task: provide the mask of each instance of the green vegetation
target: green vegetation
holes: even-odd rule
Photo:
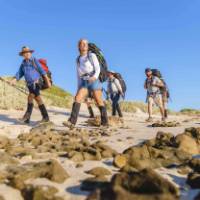
[[[186,109],[182,109],[180,112],[180,113],[188,115],[199,115],[200,114],[200,110],[195,109],[185,108]]]

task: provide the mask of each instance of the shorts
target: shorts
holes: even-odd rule
[[[97,80],[91,83],[89,81],[85,80],[81,80],[80,87],[78,88],[82,89],[80,88],[85,88],[89,90],[89,91],[102,90],[102,85],[99,80]]]
[[[29,94],[30,93],[35,95],[35,97],[41,96],[40,95],[40,88],[38,84],[30,84],[32,85],[28,85]]]
[[[163,107],[162,95],[161,94],[157,94],[152,96],[151,95],[147,97],[147,102],[153,105],[155,104],[155,105],[159,107]]]

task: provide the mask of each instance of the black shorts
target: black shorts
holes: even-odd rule
[[[38,84],[31,84],[33,85],[28,85],[29,94],[30,93],[35,95],[35,97],[41,96],[40,95],[40,88]]]

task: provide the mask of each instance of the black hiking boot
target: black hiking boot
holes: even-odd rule
[[[164,113],[165,118],[168,118],[168,110],[166,109],[165,108]]]
[[[88,106],[88,110],[90,115],[90,118],[94,118],[95,117],[94,114],[93,110],[91,106]]]
[[[39,110],[40,110],[42,116],[42,120],[38,122],[41,124],[42,123],[46,123],[50,121],[49,118],[48,113],[44,104],[43,104],[39,106]]]
[[[63,121],[63,125],[71,129],[73,129],[75,126],[77,122],[78,117],[81,105],[80,103],[74,102],[72,108],[71,116],[70,117],[68,121],[64,122]]]
[[[29,124],[30,123],[30,119],[32,114],[33,108],[34,107],[33,103],[28,103],[27,106],[27,110],[23,117],[18,119],[19,122],[22,123]]]
[[[100,106],[99,108],[101,116],[101,126],[106,127],[108,127],[108,120],[107,111],[105,106]]]

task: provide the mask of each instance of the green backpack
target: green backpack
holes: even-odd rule
[[[100,72],[99,79],[101,83],[102,81],[102,83],[106,81],[107,81],[108,78],[107,75],[108,68],[107,63],[102,52],[100,48],[98,48],[94,43],[90,43],[88,44],[89,48],[89,53],[94,53],[96,55],[100,65]],[[91,63],[93,63],[90,59],[89,55],[88,57]]]

